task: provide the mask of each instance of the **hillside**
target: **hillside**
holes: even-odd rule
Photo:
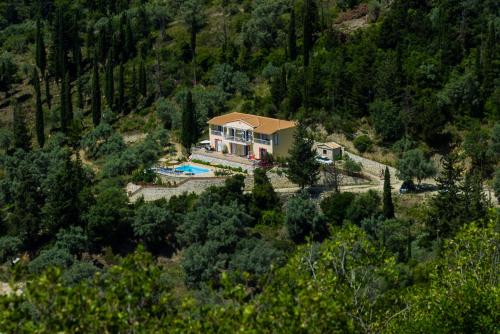
[[[132,332],[203,333],[497,333],[500,329],[498,260],[500,177],[500,6],[491,0],[120,0],[5,0],[0,3],[0,282],[0,333],[128,333]]]

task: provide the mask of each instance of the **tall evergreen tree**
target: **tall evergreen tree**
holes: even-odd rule
[[[306,186],[312,186],[317,180],[319,176],[319,163],[316,159],[316,153],[313,147],[314,141],[310,138],[304,125],[300,123],[294,133],[294,142],[289,152],[287,176],[291,181],[299,185],[302,189]]]
[[[310,60],[310,54],[312,50],[313,38],[313,29],[312,24],[313,16],[312,12],[313,8],[312,1],[314,0],[305,0],[304,8],[303,33],[303,49],[304,63],[304,67],[308,67]]]
[[[35,107],[36,111],[35,116],[35,122],[37,139],[39,147],[43,147],[45,142],[44,125],[44,117],[41,98],[40,82],[39,79],[38,70],[35,68],[33,71],[33,77],[32,79],[34,87],[35,93]]]
[[[187,26],[191,36],[190,40],[191,54],[192,58],[193,76],[193,81],[195,85],[197,80],[196,71],[196,57],[197,35],[198,33],[205,23],[204,8],[204,2],[200,0],[187,0],[182,3],[181,12],[183,13],[183,17],[184,21]]]
[[[65,93],[66,93],[65,101],[66,105],[66,113],[67,123],[69,126],[73,119],[73,114],[72,93],[71,84],[70,80],[69,73],[66,73],[65,76],[64,80],[64,84],[66,85]]]
[[[288,117],[291,118],[295,116],[300,108],[302,104],[303,97],[302,96],[302,91],[301,80],[300,76],[296,73],[292,73],[288,81]]]
[[[188,91],[182,116],[182,123],[181,142],[188,152],[190,152],[191,146],[195,144],[198,138],[198,130],[196,117],[195,112],[195,106],[192,97],[191,91]]]
[[[82,48],[78,47],[74,50],[76,51],[75,56],[76,70],[76,74],[77,96],[77,106],[79,109],[83,109],[84,107],[83,87],[82,76],[82,60],[81,49]]]
[[[117,108],[118,112],[123,113],[124,113],[125,109],[125,89],[124,74],[124,70],[123,61],[121,61],[119,67],[118,90],[118,99]]]
[[[137,73],[135,65],[133,65],[132,70],[132,74],[130,90],[129,92],[130,110],[134,110],[137,107],[138,95]]]
[[[281,105],[281,103],[286,96],[287,95],[286,74],[284,67],[282,67],[281,72],[276,75],[275,76],[271,82],[271,95],[273,102],[277,109],[279,109]]]
[[[45,80],[45,94],[46,98],[47,106],[50,111],[51,108],[51,104],[52,98],[50,90],[50,79],[47,71],[45,74],[44,82]]]
[[[463,211],[462,215],[463,217],[462,219],[463,223],[479,219],[485,216],[487,211],[488,205],[485,197],[482,177],[480,172],[476,171],[469,171],[466,175],[463,183],[461,189],[463,194],[464,200]]]
[[[36,22],[36,44],[35,49],[36,57],[36,64],[40,71],[43,77],[46,69],[46,53],[45,46],[41,24],[39,17]]]
[[[84,185],[81,168],[82,168],[80,160],[73,161],[71,157],[71,151],[66,151],[64,157],[59,164],[51,168],[48,173],[47,178],[51,185],[47,192],[45,204],[42,209],[44,231],[51,237],[62,228],[66,228],[72,225],[78,225],[80,221],[82,204],[80,198],[80,194]]]
[[[54,21],[53,34],[53,52],[54,72],[57,79],[63,80],[65,73],[65,67],[66,59],[64,44],[64,15],[62,7],[57,7],[56,12],[56,16]]]
[[[68,88],[66,75],[65,75],[61,83],[60,88],[60,120],[61,130],[65,133],[69,124],[68,119],[68,109],[67,111],[68,106],[67,99],[68,95],[67,90]]]
[[[296,33],[296,23],[295,12],[293,8],[292,7],[288,32],[288,48],[289,58],[292,62],[295,60],[297,56]]]
[[[383,214],[385,218],[390,219],[394,218],[394,204],[392,198],[392,192],[390,178],[390,172],[388,167],[386,167],[384,175],[383,201]]]
[[[105,93],[108,106],[113,110],[114,106],[114,76],[113,55],[112,48],[110,48],[106,65],[106,77],[105,84],[106,86]]]
[[[443,157],[442,162],[442,170],[440,174],[437,178],[438,193],[433,198],[432,202],[433,214],[431,218],[430,228],[434,238],[435,237],[441,236],[446,237],[459,226],[461,225],[463,214],[465,209],[463,206],[465,204],[460,184],[462,179],[462,169],[459,165],[460,159],[456,154],[451,153]]]
[[[147,83],[146,70],[145,65],[143,60],[141,58],[141,61],[139,71],[139,90],[140,94],[144,97],[146,97],[147,93]]]
[[[13,117],[13,142],[14,148],[19,149],[26,151],[31,151],[31,139],[29,131],[26,122],[24,113],[21,110],[19,104],[16,103],[14,106]]]
[[[135,52],[135,41],[133,32],[130,20],[127,16],[126,18],[126,22],[125,43],[124,47],[125,46],[124,50],[126,51],[126,58],[124,58],[124,60],[128,59],[134,56]]]
[[[101,93],[99,79],[99,73],[97,59],[98,58],[94,57],[93,64],[92,88],[92,107],[91,105],[93,122],[94,126],[98,126],[101,120]]]

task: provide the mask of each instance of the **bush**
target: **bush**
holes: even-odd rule
[[[88,280],[92,278],[96,272],[101,271],[95,266],[92,263],[83,261],[74,262],[73,265],[63,272],[62,276],[62,280],[65,284],[70,285],[74,285],[84,280]]]
[[[83,137],[81,141],[81,145],[90,159],[95,159],[117,153],[121,152],[125,149],[125,145],[122,137],[113,130],[111,126],[105,123],[101,123],[100,125],[95,128]]]
[[[307,193],[303,191],[302,193],[292,198],[288,202],[285,217],[285,224],[290,239],[297,243],[302,243],[309,236],[316,240],[321,240],[326,236],[327,232],[326,221],[323,215],[316,210],[316,205],[310,199]]]
[[[13,259],[20,250],[22,245],[22,242],[20,238],[9,236],[5,236],[0,238],[0,263],[3,263],[9,260]]]
[[[73,256],[66,250],[55,247],[50,249],[42,251],[38,257],[37,257],[28,264],[28,269],[30,273],[35,274],[40,274],[46,269],[50,267],[56,267],[67,268],[73,264],[74,260]]]
[[[344,157],[344,162],[343,166],[348,175],[352,175],[358,173],[360,173],[362,170],[362,164],[359,162],[357,162],[352,159],[346,154]]]
[[[342,225],[343,222],[346,216],[347,210],[353,201],[355,197],[354,193],[347,192],[343,193],[337,192],[323,199],[320,205],[321,208],[328,221],[336,225]]]
[[[353,143],[355,147],[359,152],[363,153],[371,150],[372,148],[373,143],[370,137],[366,135],[360,135],[354,139]]]
[[[145,245],[148,250],[153,251],[159,250],[162,246],[166,245],[166,241],[170,239],[171,244],[170,247],[174,247],[174,242],[173,237],[176,227],[171,213],[167,208],[151,203],[145,203],[136,210],[135,218],[132,222],[132,226],[135,237],[140,239]]]
[[[241,273],[246,272],[258,275],[263,275],[269,270],[272,263],[276,262],[280,263],[283,258],[283,253],[271,246],[268,242],[255,238],[249,238],[240,241],[234,254],[231,259],[229,267],[233,270],[238,271]]]
[[[376,132],[381,136],[384,141],[394,141],[399,139],[403,133],[404,128],[402,120],[399,114],[399,111],[397,107],[392,101],[388,100],[376,100],[370,104],[369,108],[374,127]]]
[[[88,240],[87,236],[82,228],[78,226],[72,226],[67,229],[59,231],[57,234],[55,246],[60,249],[67,250],[71,254],[76,255],[80,254],[86,250],[88,245]]]
[[[362,220],[366,218],[374,217],[381,213],[380,208],[381,203],[381,199],[378,193],[373,190],[369,190],[368,192],[358,195],[351,204],[348,208],[346,212],[346,218],[350,220],[353,223],[359,225]]]
[[[266,226],[279,226],[283,223],[284,219],[284,216],[282,212],[278,210],[266,210],[261,213],[261,217],[259,223]]]
[[[500,200],[500,169],[497,169],[496,171],[494,180],[493,185],[493,189],[496,197],[499,202]]]

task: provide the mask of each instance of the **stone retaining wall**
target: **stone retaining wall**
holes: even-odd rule
[[[191,160],[199,160],[207,162],[213,165],[221,165],[230,167],[235,168],[241,168],[249,173],[253,173],[255,167],[252,165],[248,164],[244,164],[233,161],[227,160],[221,158],[208,156],[195,153],[193,153],[191,157]]]
[[[142,187],[129,196],[129,199],[132,203],[143,197],[145,201],[153,201],[164,198],[168,199],[174,196],[182,195],[184,192],[190,193],[194,192],[194,193],[198,194],[202,193],[205,189],[211,186],[222,186],[226,178],[214,178],[206,179],[196,178],[198,179],[193,178],[188,180],[182,184],[177,187],[168,187],[152,186]]]

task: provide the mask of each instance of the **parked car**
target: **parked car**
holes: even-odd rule
[[[316,161],[317,161],[322,164],[327,165],[332,164],[333,162],[333,161],[325,157],[319,156],[316,157]]]
[[[402,194],[414,192],[417,190],[415,184],[410,180],[406,180],[408,181],[404,181],[400,188],[399,192]]]
[[[437,186],[432,184],[421,183],[423,184],[416,185],[416,190],[419,192],[435,191],[437,190]]]

